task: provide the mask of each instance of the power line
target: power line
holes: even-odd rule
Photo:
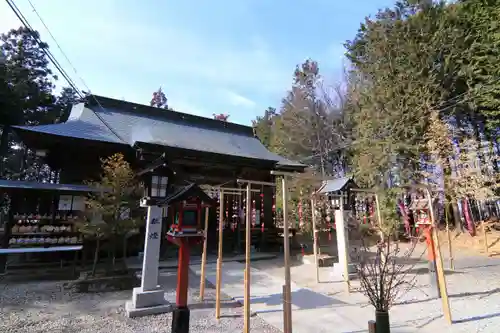
[[[47,48],[41,47],[42,52],[43,52],[56,68],[75,92],[81,97],[83,96],[72,80],[67,74],[59,63],[52,54]],[[14,2],[10,0],[5,0],[11,9],[24,26],[30,31],[32,36],[35,40],[39,46],[43,46],[43,43],[35,32],[35,31],[31,26]]]
[[[78,75],[78,73],[75,67],[69,59],[65,52],[62,49],[62,48],[46,24],[34,6],[31,0],[27,0],[30,5],[33,11],[36,15],[56,45],[57,47],[68,63],[72,68],[74,72]],[[79,77],[79,78],[86,87],[87,88],[88,88],[85,83],[81,77]]]
[[[83,79],[78,73],[75,67],[69,59],[65,52],[64,52],[52,33],[30,0],[27,0],[35,13],[55,43],[58,48],[70,65],[75,73],[87,90],[90,96],[103,111],[105,110],[99,101],[91,93],[90,89]],[[48,49],[42,48],[43,51],[56,68],[66,80],[70,86],[82,100],[85,97],[59,63]],[[36,42],[40,45],[43,43],[22,13],[16,5],[13,0],[5,0],[14,13],[25,27],[30,31]],[[94,114],[114,136],[118,138],[120,142],[127,143],[105,120],[105,119],[91,108],[90,109]]]
[[[440,113],[454,107],[458,105],[466,102],[472,99],[496,90],[496,88],[493,88],[488,90],[480,92],[476,92],[476,94],[472,93],[467,97],[450,105],[442,107],[436,111]],[[465,95],[469,94],[469,91],[465,92],[447,100],[440,104],[443,105],[451,102],[455,99]],[[497,78],[488,83],[489,84],[500,82],[500,78]]]

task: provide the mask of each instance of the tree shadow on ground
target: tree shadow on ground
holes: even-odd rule
[[[403,273],[407,275],[420,275],[429,274],[429,268],[427,267],[415,267],[404,271]],[[463,274],[463,272],[454,270],[446,270],[445,268],[444,273],[446,275]]]
[[[190,310],[212,309],[215,309],[216,305],[216,303],[211,301],[212,302],[202,302],[189,304],[188,306]],[[240,302],[236,301],[225,301],[220,304],[221,308],[239,308],[243,306]]]
[[[345,305],[348,304],[335,298],[319,293],[313,291],[309,289],[303,288],[292,292],[292,305],[295,305],[300,310],[316,309],[321,308],[329,307],[335,305]],[[275,306],[283,304],[283,296],[280,292],[280,294],[273,294],[268,296],[262,297],[255,297],[251,299],[251,303],[264,303],[268,306]]]
[[[469,322],[476,321],[498,317],[500,316],[500,312],[496,313],[495,313],[478,316],[475,316],[467,318],[455,320],[452,321],[453,324],[465,323]]]
[[[493,294],[500,293],[500,288],[496,288],[491,290],[486,291],[470,292],[466,292],[455,294],[449,294],[448,297],[451,298],[458,298],[476,296],[483,296],[478,298],[482,299],[489,296]],[[394,303],[394,305],[403,305],[412,304],[423,303],[439,299],[438,297],[431,297],[429,298],[421,299],[417,300],[405,301]]]

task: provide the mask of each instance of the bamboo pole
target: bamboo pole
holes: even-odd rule
[[[316,201],[314,197],[311,200],[312,219],[313,239],[313,248],[314,258],[316,273],[316,282],[319,283],[319,271],[318,252],[318,232],[316,229],[316,222],[317,224],[315,210],[316,212]]]
[[[282,177],[282,204],[284,235],[283,233],[284,241],[284,258],[285,280],[285,293],[284,297],[285,301],[286,311],[284,319],[284,322],[286,322],[286,333],[292,333],[292,324],[291,301],[291,284],[290,261],[290,243],[289,236],[288,211],[288,200],[287,196],[288,192],[287,179],[286,175]]]
[[[448,324],[452,324],[452,320],[450,307],[446,283],[446,279],[444,274],[444,270],[440,247],[439,239],[435,225],[435,218],[432,197],[429,189],[426,186],[425,189],[429,205],[430,216],[431,220],[432,231],[432,235],[436,249],[435,248],[436,258],[436,264],[439,286],[441,297],[443,310],[445,319],[447,320]]]
[[[224,206],[224,192],[221,188],[219,198],[220,198],[219,207],[219,230],[218,253],[217,265],[216,278],[216,319],[220,319],[220,309],[221,277],[222,264],[223,250],[223,228]]]
[[[486,225],[484,221],[485,220],[481,220],[481,224],[483,232],[484,242],[484,249],[486,254],[488,254],[489,250],[488,247],[488,243],[487,234]]]
[[[250,270],[251,248],[251,184],[247,182],[246,193],[246,239],[245,244],[246,254],[244,278],[245,283],[244,285],[245,289],[244,294],[244,321],[245,333],[248,333],[250,328]]]
[[[209,207],[205,208],[205,213],[204,234],[203,249],[201,265],[200,287],[200,300],[204,302],[205,282],[205,274],[207,255],[207,245],[208,227],[209,211]]]
[[[247,275],[247,270],[245,267],[244,272],[244,286],[245,292],[244,311],[244,323],[243,332],[245,333],[249,333],[249,315],[247,309],[249,306],[247,303],[246,295],[246,291],[248,286]]]

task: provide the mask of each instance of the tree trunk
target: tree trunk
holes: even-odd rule
[[[8,150],[9,142],[9,135],[11,131],[11,129],[10,125],[4,125],[2,130],[2,134],[0,138],[0,177],[4,179],[5,167],[5,158]]]
[[[388,311],[384,311],[376,310],[375,314],[376,322],[376,333],[390,333],[390,326],[389,313]]]
[[[463,203],[462,208],[463,206],[463,212],[467,223],[468,229],[469,232],[471,236],[475,236],[475,226],[473,218],[472,218],[470,213],[471,213],[470,209],[469,200],[467,199],[463,199]]]
[[[453,218],[455,222],[455,227],[457,231],[463,232],[464,230],[460,213],[458,206],[458,202],[457,201],[453,201],[451,205],[452,205],[452,208]]]
[[[127,236],[126,234],[123,238],[122,250],[123,254],[123,259],[124,263],[126,263],[127,255]]]
[[[96,241],[96,246],[94,254],[94,258],[92,268],[91,276],[95,276],[97,266],[99,258],[100,245],[100,241],[98,238]]]

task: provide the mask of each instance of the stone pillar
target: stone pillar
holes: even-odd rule
[[[158,284],[159,255],[162,233],[162,208],[157,206],[148,206],[148,211],[146,224],[145,243],[141,281],[141,286],[133,289],[132,300],[126,303],[126,311],[128,317],[135,317],[147,315],[163,313],[171,311],[171,306],[169,302],[165,300],[164,291]]]
[[[336,209],[335,212],[336,238],[337,244],[338,262],[334,263],[333,270],[333,278],[336,280],[343,280],[346,274],[351,274],[356,273],[355,266],[350,263],[349,238],[348,240],[348,225],[346,216],[348,212],[341,209]],[[346,273],[346,266],[348,271]]]

